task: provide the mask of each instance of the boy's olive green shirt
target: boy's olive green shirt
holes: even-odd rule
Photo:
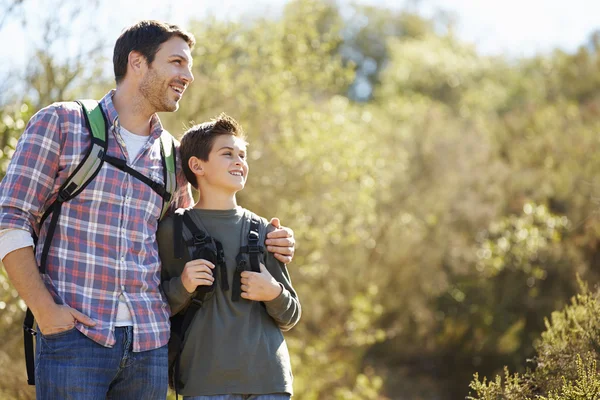
[[[300,320],[301,310],[299,301],[290,279],[286,266],[273,257],[273,253],[265,252],[265,266],[271,274],[282,286],[282,293],[272,301],[261,303],[240,298],[238,302],[231,301],[231,289],[223,293],[218,277],[213,294],[206,298],[187,331],[184,347],[181,355],[180,378],[183,386],[178,393],[187,396],[230,394],[247,394],[292,393],[292,374],[288,350],[282,332],[290,329]],[[242,236],[249,232],[241,232],[245,209],[238,207],[231,210],[191,210],[192,219],[211,236],[223,244],[227,269],[227,279],[231,288]],[[162,264],[162,287],[168,299],[172,314],[183,311],[193,296],[183,286],[180,277],[186,262],[190,261],[190,254],[186,250],[182,259],[174,259],[174,248],[173,217],[168,217],[160,224],[157,236]],[[184,227],[184,239],[191,238],[190,232]],[[261,223],[269,226],[268,232],[274,228],[262,218]]]

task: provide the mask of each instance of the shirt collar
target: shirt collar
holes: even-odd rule
[[[110,124],[112,125],[116,132],[119,132],[120,125],[119,122],[118,114],[114,106],[113,100],[113,96],[116,92],[116,90],[112,89],[104,96],[100,102],[101,105],[106,114],[106,116]],[[160,119],[156,113],[153,114],[150,122],[151,124],[151,132],[150,136],[154,139],[158,139],[161,135],[164,129],[161,123]]]

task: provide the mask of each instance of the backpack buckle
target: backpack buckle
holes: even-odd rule
[[[36,330],[32,328],[25,325],[23,325],[23,330],[28,333],[32,335],[32,336],[36,336],[37,334]]]
[[[246,270],[247,266],[247,261],[243,258],[241,256],[238,260],[236,268],[236,271],[240,273]]]
[[[75,182],[71,182],[68,186],[59,192],[58,197],[58,198],[60,202],[64,202],[68,201],[71,196],[76,188],[77,188],[77,184]]]
[[[194,297],[193,299],[192,297],[191,303],[199,308],[201,308],[203,304],[203,301]]]
[[[153,190],[166,202],[170,201],[172,196],[171,193],[167,192],[165,186],[157,182],[153,181],[152,180],[150,185],[152,189]]]
[[[248,235],[248,238],[249,242],[258,242],[259,238],[259,236],[258,232],[252,231],[250,231]]]
[[[248,253],[253,254],[258,254],[262,253],[261,248],[260,246],[256,245],[249,245],[248,248]]]
[[[208,236],[203,232],[198,232],[193,235],[193,242],[195,246],[203,245],[207,243],[208,241]]]
[[[258,232],[252,231],[250,231],[248,235],[248,252],[251,253],[260,253],[259,240],[259,236]]]

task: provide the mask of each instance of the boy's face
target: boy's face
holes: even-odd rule
[[[147,68],[140,84],[139,90],[151,105],[155,112],[171,112],[177,110],[179,101],[188,85],[192,82],[194,78],[191,71],[192,63],[191,51],[187,43],[180,37],[174,36],[162,44],[157,52],[153,61]]]
[[[201,161],[202,167],[201,179],[208,185],[215,188],[224,189],[233,193],[243,189],[248,175],[249,169],[246,158],[246,142],[238,137],[226,134],[217,136],[214,141],[211,152],[209,154],[208,161]]]

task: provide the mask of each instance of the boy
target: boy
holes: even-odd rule
[[[234,400],[251,399],[270,400],[289,399],[292,394],[292,375],[288,351],[282,333],[290,329],[298,322],[301,312],[300,304],[293,288],[285,265],[277,260],[271,253],[264,252],[264,264],[260,263],[260,272],[243,271],[236,277],[237,256],[243,243],[241,238],[248,235],[248,228],[242,228],[251,213],[236,204],[236,193],[244,188],[248,174],[244,134],[240,125],[232,117],[222,114],[216,119],[191,128],[182,137],[180,149],[182,167],[187,179],[200,193],[200,198],[193,208],[185,211],[199,228],[223,245],[225,265],[217,268],[214,263],[204,259],[192,259],[193,246],[185,247],[182,259],[176,259],[174,251],[175,217],[169,217],[162,222],[158,232],[159,252],[163,265],[162,273],[163,287],[171,308],[172,315],[185,311],[198,289],[212,287],[186,331],[180,358],[176,384],[179,391],[187,399],[209,400],[223,399]],[[181,235],[188,243],[192,233],[186,227]],[[260,218],[260,224],[267,228],[269,222]]]

